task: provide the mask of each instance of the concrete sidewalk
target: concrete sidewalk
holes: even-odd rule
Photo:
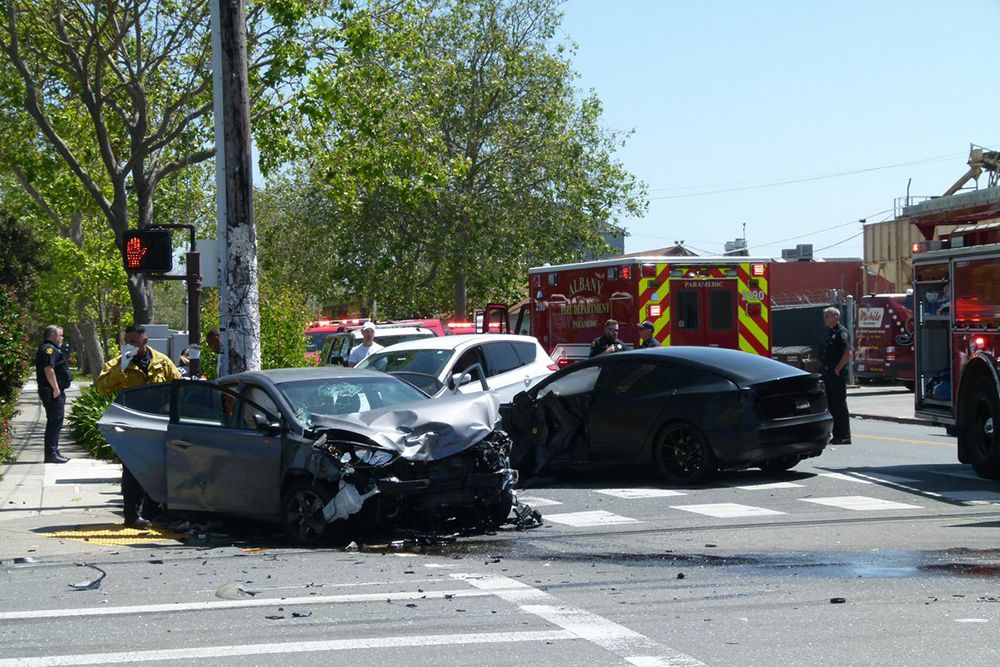
[[[95,549],[84,542],[47,537],[46,533],[88,525],[121,524],[120,465],[91,459],[73,443],[68,430],[64,430],[60,443],[61,452],[72,460],[65,464],[45,464],[43,443],[45,415],[33,380],[24,389],[18,407],[20,414],[13,420],[15,461],[3,465],[0,483],[0,560],[34,555],[79,554],[82,548]],[[79,395],[81,387],[75,382],[67,392],[67,415],[72,401]]]
[[[895,386],[875,386],[867,385],[848,389],[848,406],[852,418],[867,419],[919,425],[932,425],[927,421],[914,416],[914,394],[903,387]]]

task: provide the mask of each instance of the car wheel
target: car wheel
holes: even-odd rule
[[[692,425],[678,421],[664,428],[655,445],[655,461],[659,475],[667,481],[676,484],[693,484],[705,481],[716,473],[717,465],[711,448],[701,433]]]
[[[282,505],[282,523],[284,531],[289,539],[300,545],[319,544],[331,535],[330,524],[323,515],[323,508],[335,495],[333,489],[325,483],[309,479],[293,482],[284,493]]]
[[[1000,479],[1000,402],[997,398],[996,390],[990,381],[980,380],[973,386],[963,427],[959,437],[963,439],[961,445],[978,475],[988,479]]]
[[[488,512],[489,530],[496,530],[504,524],[510,515],[514,502],[514,494],[513,490],[508,488],[501,492],[495,502],[488,503]]]
[[[784,472],[789,470],[799,463],[801,459],[797,456],[789,456],[770,460],[765,462],[759,466],[762,471],[770,473],[777,473]]]

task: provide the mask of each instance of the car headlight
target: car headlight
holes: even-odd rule
[[[356,460],[363,464],[371,466],[381,466],[390,462],[394,457],[394,453],[384,450],[374,449],[356,448],[353,453]]]

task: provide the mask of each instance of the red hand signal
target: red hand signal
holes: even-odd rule
[[[150,251],[139,237],[131,237],[126,241],[125,257],[127,269],[138,269],[142,267],[142,261],[146,254]]]

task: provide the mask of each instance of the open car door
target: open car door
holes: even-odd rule
[[[491,303],[486,305],[484,309],[475,311],[476,333],[499,333],[506,334],[510,333],[510,315],[508,306],[496,303]]]
[[[166,476],[168,504],[171,508],[234,513],[271,519],[280,511],[282,437],[271,425],[279,423],[279,418],[227,388],[208,382],[177,382],[166,440]]]

